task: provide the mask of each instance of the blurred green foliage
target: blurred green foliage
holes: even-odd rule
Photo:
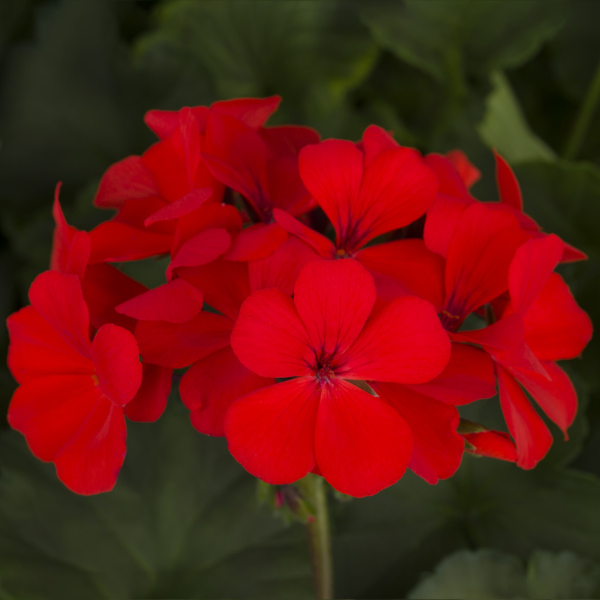
[[[149,108],[175,109],[237,96],[281,94],[284,100],[275,121],[309,124],[326,136],[356,139],[371,122],[393,130],[397,140],[428,152],[462,148],[483,174],[473,193],[484,200],[496,199],[491,146],[503,153],[518,173],[527,210],[545,228],[588,253],[589,262],[561,267],[580,304],[600,323],[600,108],[591,115],[573,152],[572,132],[600,63],[600,4],[595,0],[295,0],[121,0],[16,0],[0,3],[0,308],[3,318],[25,303],[29,282],[48,265],[52,226],[50,211],[55,183],[63,180],[62,201],[70,223],[89,229],[108,215],[90,206],[97,182],[110,163],[143,150],[154,140],[141,119]],[[0,598],[258,597],[311,598],[312,591],[305,535],[300,524],[287,525],[259,506],[253,482],[229,456],[223,441],[205,438],[192,429],[175,397],[166,415],[157,425],[130,424],[127,460],[114,493],[92,498],[75,497],[58,483],[51,468],[32,458],[22,437],[4,428],[0,442]],[[600,553],[600,342],[596,339],[570,367],[580,394],[581,410],[567,442],[558,435],[549,457],[533,472],[522,472],[513,465],[466,457],[457,477],[432,487],[411,475],[373,498],[333,504],[337,597],[403,597],[446,556],[455,553],[412,593],[412,597],[450,597],[457,581],[444,582],[445,572],[463,584],[477,570],[480,597],[506,597],[488,587],[497,573],[511,573],[514,596],[563,597],[596,593],[583,585]],[[499,419],[498,406],[486,401],[467,408],[466,413],[493,426]],[[15,385],[5,366],[0,371],[0,400],[4,412]],[[153,276],[147,264],[128,267],[140,280]],[[5,351],[8,335],[2,330],[0,343]]]
[[[526,568],[516,557],[493,550],[480,550],[476,551],[461,551],[451,555],[440,563],[433,574],[425,577],[407,596],[412,599],[441,598],[464,600],[484,600],[526,598],[543,600],[548,598],[563,599],[599,597],[600,592],[600,564],[580,557],[570,552],[554,553],[539,551],[533,554]]]

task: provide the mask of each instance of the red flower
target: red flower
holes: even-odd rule
[[[233,403],[226,416],[225,430],[231,453],[251,473],[270,483],[290,483],[316,469],[338,490],[356,496],[371,495],[394,483],[403,475],[412,455],[413,439],[410,426],[389,404],[350,383],[361,380],[414,384],[426,382],[436,376],[446,365],[450,352],[449,343],[430,304],[415,297],[399,298],[381,310],[373,311],[376,295],[373,280],[355,260],[315,261],[303,267],[295,286],[294,300],[279,290],[271,289],[256,292],[244,302],[232,334],[231,343],[235,353],[245,366],[263,377],[292,378],[287,381],[256,391]]]
[[[59,202],[60,183],[56,186],[53,213],[56,225],[54,232],[51,259],[51,269],[66,274],[76,274],[81,282],[84,299],[89,311],[90,324],[95,331],[107,324],[114,324],[133,332],[137,320],[116,310],[119,305],[135,297],[139,297],[147,291],[145,287],[127,276],[112,266],[104,263],[88,265],[90,250],[90,241],[88,232],[78,230],[67,224]],[[132,420],[145,422],[156,421],[164,411],[171,388],[172,370],[144,361],[142,383],[136,395],[124,408],[126,416]],[[176,316],[178,311],[171,307],[169,314]],[[178,302],[179,311],[185,310]],[[180,301],[179,297],[170,299]],[[200,298],[200,310],[203,300]]]
[[[438,274],[442,272],[443,264],[440,258],[426,248],[422,239],[408,239],[379,244],[364,248],[367,243],[378,236],[408,225],[423,215],[433,201],[438,187],[435,176],[415,150],[399,146],[386,131],[376,126],[370,126],[365,130],[361,144],[340,140],[329,140],[304,148],[300,154],[299,164],[302,180],[316,201],[328,216],[336,232],[336,244],[279,210],[274,210],[275,220],[287,231],[308,243],[325,259],[352,257],[367,268],[375,280],[378,296],[388,301],[403,295],[417,295],[427,299],[439,308],[443,291]],[[434,276],[423,276],[424,272],[432,271]],[[403,272],[403,279],[396,275]]]
[[[469,314],[500,296],[508,287],[508,270],[516,251],[528,238],[513,216],[495,210],[487,204],[473,203],[460,216],[454,229],[447,252],[444,270],[444,281],[445,295],[441,313],[441,322],[448,331],[455,331]]]
[[[315,207],[300,178],[298,171],[298,153],[304,146],[319,142],[319,135],[313,130],[305,127],[289,126],[256,128],[230,116],[212,111],[208,119],[206,133],[206,148],[202,155],[203,160],[216,178],[241,195],[247,203],[247,210],[256,223],[243,231],[237,236],[226,257],[232,260],[253,260],[267,257],[288,239],[288,235],[278,224],[273,222],[273,209],[277,208],[294,215],[300,215]]]
[[[119,326],[107,324],[100,328],[91,343],[89,336],[89,317],[78,277],[49,271],[38,276],[30,288],[29,296],[31,305],[8,317],[8,327],[11,339],[8,362],[13,375],[20,385],[13,397],[9,408],[8,421],[13,428],[24,434],[31,450],[38,458],[55,463],[58,476],[70,490],[83,494],[94,494],[112,489],[125,456],[126,427],[123,407],[132,400],[141,384],[142,368],[138,358],[138,347],[133,335]]]
[[[576,303],[567,286],[560,276],[552,271],[564,255],[564,244],[556,235],[549,235],[543,238],[531,239],[518,249],[511,264],[508,276],[510,301],[504,309],[498,322],[481,330],[461,332],[453,335],[454,339],[480,344],[495,361],[502,409],[510,432],[516,443],[518,455],[518,465],[524,468],[532,468],[545,456],[552,442],[552,436],[541,418],[533,408],[522,390],[521,385],[527,390],[550,419],[559,426],[565,435],[575,416],[577,408],[576,392],[568,376],[554,361],[573,358],[580,354],[592,336],[592,325],[588,316]]]
[[[435,201],[428,210],[424,233],[424,238],[427,248],[446,257],[453,234],[462,213],[471,205],[478,202],[468,191],[467,186],[476,174],[466,158],[459,158],[455,155],[446,157],[436,154],[430,154],[425,159],[428,166],[436,173],[440,186]],[[514,217],[528,238],[540,238],[546,235],[535,221],[523,212],[523,200],[519,184],[511,168],[501,156],[495,153],[496,165],[496,173],[500,202],[485,203],[489,208],[497,212],[499,218],[501,213]],[[571,262],[585,259],[586,255],[577,249],[563,242],[564,246],[561,262]]]
[[[207,150],[207,125],[210,115],[220,115],[252,129],[259,128],[276,108],[280,99],[273,97],[264,99],[245,99],[216,103],[209,107],[184,108],[179,111],[150,111],[146,116],[146,122],[161,139],[141,156],[131,156],[111,166],[103,176],[94,202],[98,207],[115,209],[119,212],[113,219],[100,225],[90,232],[92,243],[91,262],[134,260],[167,253],[171,250],[177,220],[192,213],[206,202],[219,203],[223,196],[224,184],[214,177],[200,155]]]
[[[508,270],[515,251],[530,237],[522,229],[514,216],[494,209],[489,203],[472,202],[466,209],[455,215],[445,253],[445,260],[422,245],[417,252],[406,252],[422,240],[402,240],[365,249],[372,256],[386,252],[385,247],[403,243],[403,252],[397,247],[397,256],[388,258],[389,266],[386,266],[382,256],[372,269],[382,273],[386,269],[394,273],[389,275],[394,278],[398,285],[411,289],[434,304],[439,313],[443,326],[450,331],[456,331],[469,314],[495,299],[508,289]],[[426,221],[425,227],[426,237],[428,225]],[[371,266],[368,259],[365,266]]]

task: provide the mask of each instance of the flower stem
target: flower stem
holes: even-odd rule
[[[310,488],[310,498],[315,512],[314,517],[307,525],[309,538],[316,594],[317,600],[331,600],[333,596],[333,570],[329,516],[328,512],[326,484],[323,478],[314,474],[310,474],[307,482]]]
[[[591,82],[579,111],[573,128],[567,142],[563,156],[568,160],[576,159],[586,135],[596,108],[600,99],[600,63],[599,63],[594,76]]]

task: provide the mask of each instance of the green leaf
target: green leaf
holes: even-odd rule
[[[477,129],[482,139],[489,147],[494,148],[506,159],[511,162],[521,162],[535,159],[550,161],[557,157],[550,147],[533,133],[527,123],[516,98],[506,77],[501,72],[494,72],[491,77],[494,87],[493,92],[487,97],[485,117]]]
[[[522,598],[526,596],[525,571],[523,565],[516,557],[492,550],[481,550],[473,552],[467,551],[458,552],[447,557],[436,567],[435,572],[425,577],[406,597],[412,599],[447,598],[445,599],[484,600]]]
[[[157,15],[158,30],[139,41],[139,56],[149,52],[179,54],[179,67],[182,72],[199,67],[210,73],[221,97],[280,95],[285,99],[282,108],[285,118],[302,118],[309,99],[313,111],[326,112],[338,104],[345,93],[360,82],[369,72],[377,55],[377,48],[360,22],[351,2],[323,2],[257,0],[251,3],[241,0],[222,0],[218,2],[198,2],[186,0],[178,0],[160,5]]]
[[[397,484],[373,497],[338,506],[336,510],[334,548],[338,597],[381,598],[403,597],[417,582],[419,574],[431,569],[440,559],[454,551],[470,548],[493,548],[525,558],[538,548],[560,551],[567,549],[595,560],[600,560],[600,547],[597,542],[600,537],[600,482],[597,478],[575,471],[540,466],[535,471],[523,471],[514,465],[488,459],[465,456],[462,467],[452,479],[431,486],[409,473]]]
[[[447,557],[409,593],[408,598],[417,599],[437,598],[460,599],[501,599],[517,598],[548,599],[593,598],[600,590],[600,564],[580,557],[571,552],[552,553],[545,551],[536,551],[531,558],[526,571],[521,561],[514,556],[493,550],[459,551]]]
[[[0,453],[3,459],[0,493],[0,582],[5,593],[3,597],[28,599],[129,598],[313,598],[307,540],[302,526],[287,526],[258,505],[255,479],[249,475],[228,454],[225,441],[201,435],[191,427],[185,409],[177,403],[157,424],[128,424],[128,454],[115,490],[107,494],[87,498],[70,493],[57,479],[52,466],[41,463],[30,454],[21,435],[12,432],[2,435]]]
[[[542,551],[536,551],[529,562],[527,573],[527,580],[528,594],[530,598],[543,600],[548,598],[561,599],[584,598],[597,598],[600,591],[600,565],[596,562],[578,556],[570,552],[553,553]]]
[[[526,2],[507,2],[503,0],[490,0],[475,2],[468,0],[407,0],[403,2],[389,0],[369,3],[364,13],[367,22],[380,44],[408,63],[423,70],[441,82],[452,82],[456,85],[464,85],[467,75],[480,76],[495,70],[512,67],[521,64],[534,54],[547,39],[554,35],[564,21],[566,2],[559,1],[534,0]]]

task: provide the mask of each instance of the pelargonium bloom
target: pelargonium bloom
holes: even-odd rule
[[[287,240],[288,235],[273,219],[273,209],[277,208],[295,216],[301,215],[314,208],[315,204],[301,181],[298,170],[298,155],[302,147],[319,142],[319,134],[310,128],[298,126],[256,127],[222,112],[212,111],[207,119],[205,148],[201,158],[215,177],[240,195],[246,203],[245,209],[255,223],[237,235],[227,257],[233,260],[249,260],[267,257]]]
[[[278,105],[281,98],[272,97],[263,99],[241,99],[214,103],[211,107],[185,107],[178,111],[149,111],[145,119],[147,124],[161,139],[140,156],[130,156],[112,165],[104,174],[94,201],[98,207],[115,209],[119,212],[113,219],[101,224],[91,231],[92,248],[90,262],[134,260],[170,252],[177,220],[185,217],[207,202],[221,203],[225,185],[215,177],[200,156],[207,148],[206,129],[210,114],[221,115],[253,130],[261,127]],[[226,140],[227,144],[236,144],[235,137]]]
[[[438,186],[436,177],[417,151],[399,145],[385,130],[373,125],[365,130],[360,144],[334,139],[304,147],[300,153],[299,162],[300,174],[305,185],[331,222],[336,232],[335,243],[279,210],[274,210],[275,220],[287,231],[308,243],[326,260],[349,256],[361,263],[374,276],[379,298],[389,300],[402,295],[418,295],[431,301],[438,308],[443,291],[438,277],[423,276],[423,272],[441,272],[443,263],[439,256],[428,250],[422,239],[404,239],[364,247],[374,238],[406,226],[423,216],[434,200]],[[404,274],[401,281],[396,275],[400,271]]]
[[[556,235],[549,235],[543,238],[531,239],[518,249],[511,264],[508,276],[509,286],[509,302],[505,304],[497,322],[483,329],[472,331],[463,331],[452,335],[455,339],[481,345],[495,361],[502,409],[510,432],[516,443],[518,457],[517,464],[524,468],[532,468],[546,454],[552,443],[552,437],[546,425],[534,409],[522,390],[521,385],[528,391],[550,420],[557,424],[565,434],[575,418],[577,407],[577,394],[568,376],[554,361],[574,358],[582,352],[592,335],[592,324],[586,313],[578,306],[564,281],[553,270],[564,255],[564,244]]]
[[[107,324],[117,325],[131,332],[135,329],[136,320],[116,310],[118,306],[134,298],[139,298],[148,293],[146,288],[111,265],[104,263],[89,265],[90,247],[89,234],[68,225],[59,202],[60,183],[56,186],[53,210],[55,225],[50,265],[51,269],[60,273],[76,275],[80,281],[84,299],[88,309],[91,328],[97,330]],[[135,397],[124,407],[125,414],[130,420],[148,422],[157,420],[164,411],[171,388],[173,370],[144,361],[142,383]],[[175,318],[190,309],[190,304],[200,296],[200,309],[202,305],[201,294],[194,290],[197,294],[188,300],[187,306],[181,306],[181,292],[177,298],[177,304],[171,307],[169,313]]]
[[[430,154],[425,157],[425,162],[436,174],[440,185],[436,199],[428,210],[424,233],[424,238],[427,248],[446,257],[454,231],[463,212],[478,201],[469,193],[468,188],[478,177],[478,172],[468,161],[465,155],[444,156],[437,154]],[[507,162],[499,154],[494,153],[496,161],[496,177],[500,202],[485,202],[486,206],[497,213],[500,219],[503,215],[509,215],[516,219],[527,238],[537,239],[546,235],[535,221],[523,212],[523,198],[517,178]],[[563,241],[563,253],[560,262],[570,262],[586,259],[586,254]]]
[[[54,462],[59,479],[70,489],[83,495],[112,490],[124,459],[126,450],[126,426],[123,408],[136,395],[142,379],[142,366],[139,360],[137,344],[132,334],[119,326],[108,324],[101,327],[90,342],[88,311],[77,276],[48,271],[38,276],[30,288],[29,296],[31,305],[8,317],[8,327],[11,339],[8,361],[11,372],[20,385],[14,394],[9,407],[8,418],[10,425],[24,435],[33,454],[42,460]]]
[[[231,345],[238,358],[247,368],[264,377],[290,379],[251,393],[233,403],[226,416],[225,431],[231,453],[252,474],[274,484],[292,483],[312,471],[320,473],[336,490],[359,497],[374,494],[397,481],[403,474],[412,456],[413,438],[410,427],[400,414],[387,403],[352,383],[359,381],[390,382],[417,384],[430,380],[441,372],[449,360],[450,344],[431,304],[417,297],[402,297],[375,311],[376,290],[372,277],[353,259],[335,261],[313,261],[303,268],[295,284],[294,299],[277,289],[262,290],[251,295],[243,304],[231,338]]]

